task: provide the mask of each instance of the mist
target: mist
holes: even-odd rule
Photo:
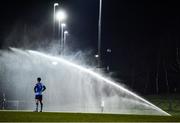
[[[6,107],[14,110],[33,110],[34,106],[34,99],[33,86],[35,85],[37,77],[41,77],[44,84],[46,85],[47,89],[44,95],[44,111],[55,111],[62,112],[66,111],[71,112],[103,112],[107,113],[130,114],[137,114],[160,115],[168,115],[168,114],[146,100],[125,88],[120,84],[118,84],[109,78],[102,73],[98,70],[92,70],[88,65],[84,64],[82,59],[75,60],[74,59],[68,60],[62,57],[47,54],[36,51],[30,50],[22,50],[14,48],[10,48],[9,51],[0,51],[1,57],[0,56],[1,76],[1,91],[6,94],[7,103],[9,100],[9,106],[11,103],[11,107]],[[78,65],[78,60],[82,62],[79,63],[82,65]]]

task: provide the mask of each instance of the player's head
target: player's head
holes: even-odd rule
[[[38,76],[37,81],[40,82],[41,80],[40,76],[39,78]]]

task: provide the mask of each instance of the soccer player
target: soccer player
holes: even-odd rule
[[[35,96],[36,105],[36,109],[35,112],[38,112],[38,107],[39,101],[41,106],[40,112],[42,112],[43,106],[42,98],[43,100],[42,96],[42,92],[46,90],[46,86],[41,83],[41,79],[39,76],[37,79],[37,82],[34,88]]]

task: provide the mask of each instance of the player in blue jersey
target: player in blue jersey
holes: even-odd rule
[[[35,95],[36,105],[36,110],[34,111],[38,112],[38,107],[39,101],[41,106],[40,112],[42,112],[43,106],[42,98],[43,100],[42,96],[42,92],[46,90],[46,86],[41,83],[41,79],[39,76],[37,79],[37,82],[34,88]]]

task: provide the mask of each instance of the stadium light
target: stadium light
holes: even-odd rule
[[[65,33],[63,34],[66,34],[67,36],[68,32],[67,30],[63,32]]]
[[[62,10],[61,10],[57,12],[56,16],[57,20],[62,22],[63,21],[67,18],[67,17],[66,13]]]
[[[58,6],[59,4],[58,3],[54,3],[54,7]]]
[[[66,29],[64,32],[64,42],[63,47],[63,51],[65,54],[66,43],[68,32]]]
[[[67,17],[66,13],[64,12],[66,11],[60,10],[59,10],[56,15],[56,18],[59,22],[59,32],[58,33],[59,37],[60,49],[60,53],[62,53],[63,49],[63,39],[64,27],[67,26],[63,23],[62,23]]]
[[[56,6],[60,6],[59,5],[58,3],[54,3],[54,18],[53,23],[54,21],[53,26],[53,35],[55,35],[55,29],[56,17]]]
[[[96,53],[95,58],[99,58],[99,55],[97,54]]]

